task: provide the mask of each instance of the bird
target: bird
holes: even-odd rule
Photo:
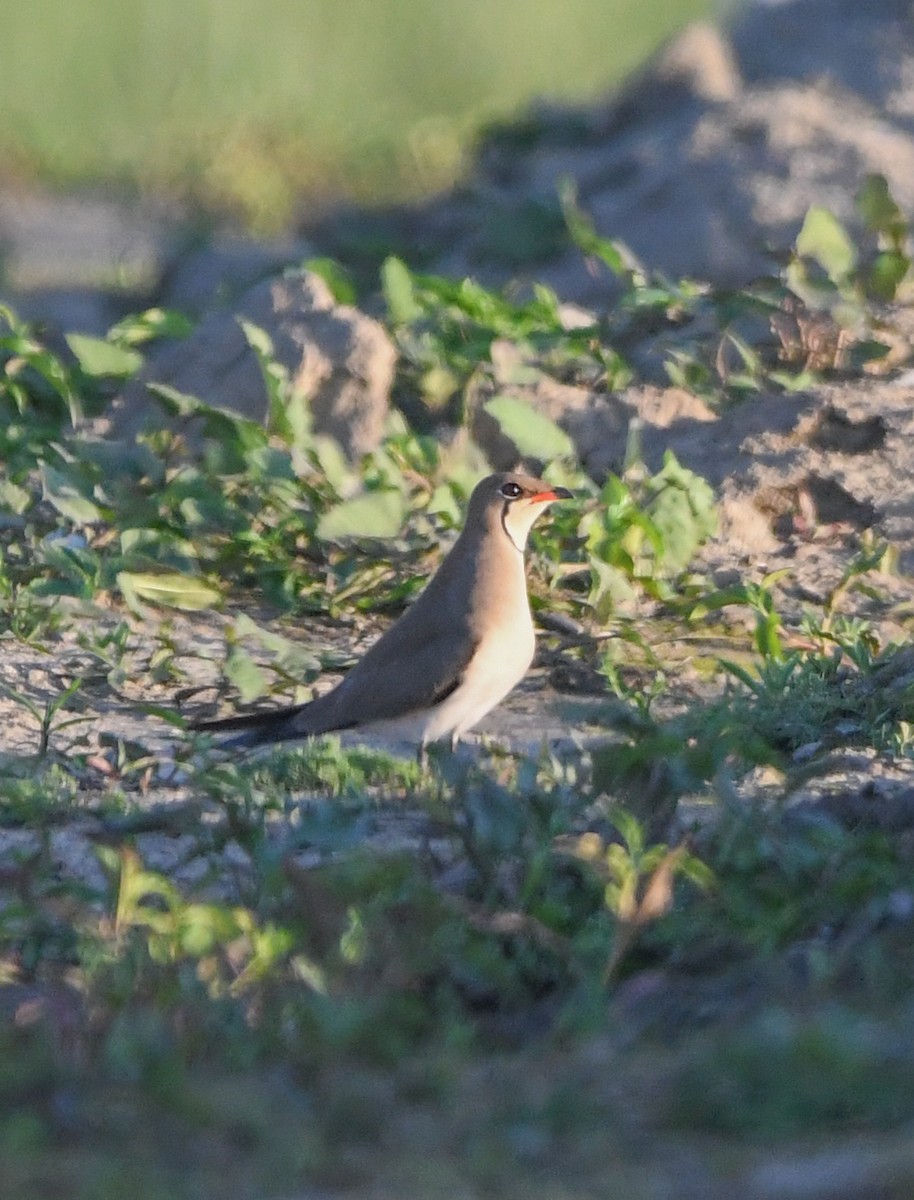
[[[220,744],[225,749],[244,749],[335,732],[352,731],[416,744],[422,754],[429,743],[449,739],[454,750],[461,738],[507,695],[527,672],[535,652],[535,635],[527,591],[524,547],[533,524],[552,502],[572,498],[572,491],[520,472],[500,472],[482,479],[472,491],[463,528],[443,563],[414,603],[382,634],[333,689],[309,702],[279,709],[191,723],[192,730],[236,735]]]

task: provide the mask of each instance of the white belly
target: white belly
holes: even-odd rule
[[[527,672],[535,653],[535,637],[532,619],[527,612],[523,621],[509,631],[497,631],[481,645],[469,666],[459,687],[440,704],[429,710],[394,719],[376,722],[362,727],[363,731],[394,740],[425,744],[447,738],[456,741],[475,725],[511,691]]]
[[[535,638],[532,622],[528,615],[525,623],[511,631],[510,636],[493,636],[480,646],[458,688],[445,700],[427,715],[422,737],[422,742],[430,742],[449,737],[456,741],[508,695],[526,673],[534,656]]]

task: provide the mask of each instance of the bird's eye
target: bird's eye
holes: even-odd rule
[[[516,499],[522,495],[522,489],[517,483],[510,481],[504,484],[500,489],[500,494],[507,499]]]

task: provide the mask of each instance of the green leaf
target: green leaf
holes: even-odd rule
[[[485,411],[496,420],[502,433],[513,442],[521,456],[535,458],[542,461],[553,458],[574,456],[574,445],[570,437],[549,418],[538,411],[526,401],[509,396],[496,396],[483,406]]]
[[[908,256],[892,251],[884,251],[877,256],[872,266],[869,278],[869,292],[878,299],[889,301],[895,299],[899,286],[905,278],[912,264]]]
[[[140,313],[128,315],[110,329],[107,336],[109,341],[119,346],[130,346],[139,345],[155,338],[183,338],[189,335],[193,328],[193,324],[187,316],[176,311],[154,307]]]
[[[340,493],[346,486],[352,473],[349,464],[339,443],[334,439],[325,435],[316,435],[313,439],[311,451],[314,460],[335,492]]]
[[[239,317],[239,323],[248,342],[258,361],[268,399],[269,413],[269,428],[293,447],[302,450],[309,449],[312,437],[312,420],[308,398],[293,386],[287,367],[276,358],[272,339],[266,331],[250,322]]]
[[[592,556],[589,561],[591,572],[591,587],[588,599],[597,618],[602,621],[608,619],[619,606],[632,602],[636,596],[635,588],[626,574],[617,566]]]
[[[91,484],[56,469],[44,463],[40,468],[44,499],[66,518],[78,525],[94,523],[103,520],[103,510],[86,494],[84,489],[91,488]]]
[[[242,702],[248,703],[264,694],[267,690],[268,680],[265,673],[242,647],[234,645],[226,657],[224,672],[226,677],[239,692]]]
[[[40,403],[48,400],[64,403],[72,425],[76,425],[83,415],[81,397],[73,379],[73,372],[54,354],[32,337],[28,326],[19,323],[9,311],[4,309],[2,313],[12,321],[10,334],[0,332],[0,352],[3,358],[3,381],[21,414],[36,401]],[[30,371],[38,378],[28,378]]]
[[[841,292],[830,279],[822,277],[821,273],[810,272],[808,261],[795,256],[787,265],[784,274],[784,280],[789,290],[799,297],[808,308],[820,311],[832,312],[841,300]]]
[[[799,254],[813,259],[821,265],[830,279],[837,284],[846,281],[853,271],[857,262],[857,253],[845,229],[833,214],[823,207],[813,205],[808,211],[796,240],[796,249]]]
[[[239,924],[233,912],[228,908],[210,904],[195,903],[185,905],[181,911],[176,931],[182,951],[190,957],[199,958],[211,953],[215,947],[225,944],[239,935]]]
[[[381,267],[381,279],[383,292],[391,322],[396,325],[409,324],[418,319],[422,314],[422,309],[416,299],[415,289],[411,273],[404,263],[394,256],[389,256]]]
[[[355,286],[351,276],[342,264],[330,257],[314,257],[305,261],[304,265],[305,269],[319,276],[328,286],[336,303],[346,305],[356,305],[358,297]]]
[[[903,213],[891,195],[885,177],[879,173],[868,176],[857,198],[857,208],[870,231],[883,234],[890,240],[893,248],[898,249],[907,232],[907,226]]]
[[[30,492],[8,479],[0,479],[0,511],[21,515],[30,506],[32,499]]]
[[[167,706],[148,703],[133,704],[134,711],[138,710],[165,722],[180,730],[186,730],[188,722],[186,717],[179,712]]]
[[[671,451],[667,451],[662,469],[649,483],[656,493],[648,508],[650,519],[661,536],[663,565],[674,573],[684,569],[698,548],[717,529],[717,514],[714,493],[705,480],[680,464]]]
[[[107,340],[80,334],[68,334],[65,339],[84,373],[92,376],[125,378],[135,373],[143,364],[143,356],[135,350],[117,345]]]
[[[622,278],[631,273],[622,251],[617,243],[602,237],[597,233],[592,221],[577,205],[577,188],[575,182],[567,176],[559,182],[559,199],[570,237],[574,243],[583,254],[597,258],[603,262],[615,276]]]
[[[236,638],[251,637],[267,650],[275,655],[277,663],[284,669],[302,678],[309,673],[317,673],[320,669],[320,659],[300,643],[259,625],[246,614],[241,614],[234,620],[233,633]]]
[[[161,573],[122,572],[117,574],[117,582],[126,601],[133,608],[142,609],[141,601],[147,601],[161,606],[176,608],[187,611],[196,611],[212,607],[220,598],[219,591],[198,577],[173,572]]]
[[[622,837],[627,854],[630,859],[636,859],[644,852],[646,841],[645,831],[638,818],[620,806],[614,808],[610,820]]]
[[[398,491],[388,490],[368,493],[330,508],[319,520],[316,531],[317,537],[322,540],[336,540],[352,538],[392,538],[400,532],[406,515],[406,501]]]
[[[215,471],[228,474],[244,470],[244,456],[267,444],[269,437],[264,427],[258,422],[208,404],[194,396],[180,391],[168,385],[149,382],[145,387],[159,399],[167,412],[179,420],[199,420],[204,436],[212,442],[205,452]]]
[[[269,333],[261,327],[243,318],[238,318],[238,322],[250,347],[261,359],[270,360],[274,359],[274,345]]]
[[[166,477],[165,464],[143,443],[126,444],[102,438],[94,438],[84,435],[79,437],[78,450],[78,462],[84,465],[90,464],[100,473],[100,477],[107,481],[118,479],[139,479],[146,478],[158,486],[164,485]]]
[[[210,411],[210,406],[196,396],[180,391],[170,385],[152,382],[146,385],[148,390],[163,402],[163,405],[171,415],[182,418],[187,418]]]

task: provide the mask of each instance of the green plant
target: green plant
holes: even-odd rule
[[[784,280],[728,298],[707,287],[651,278],[569,208],[574,238],[624,282],[623,302],[598,322],[569,336],[545,288],[527,303],[388,261],[384,281],[405,359],[397,388],[476,400],[520,451],[549,460],[546,476],[578,498],[537,527],[530,540],[531,599],[548,630],[541,664],[603,680],[618,699],[570,700],[570,736],[534,759],[482,744],[418,763],[324,739],[258,756],[226,755],[204,737],[161,737],[185,729],[175,707],[229,690],[241,701],[300,701],[325,670],[339,671],[364,629],[414,597],[458,527],[474,479],[489,468],[462,429],[449,446],[392,416],[381,446],[356,464],[313,435],[261,330],[248,329],[271,400],[270,430],[164,388],[169,424],[134,446],[114,448],[71,426],[135,368],[146,338],[182,330],[155,309],[97,339],[70,338],[70,356],[56,357],[34,330],[12,319],[0,378],[0,630],[10,723],[35,724],[42,759],[9,750],[0,755],[0,1191],[5,1197],[48,1192],[45,1165],[60,1149],[118,1163],[106,1132],[113,1121],[133,1157],[114,1185],[86,1175],[85,1196],[138,1192],[138,1151],[148,1141],[203,1153],[217,1178],[192,1182],[195,1196],[376,1185],[390,1166],[397,1194],[428,1194],[446,1152],[456,1179],[529,1192],[522,1164],[597,1161],[606,1191],[607,1132],[630,1128],[665,1162],[668,1133],[716,1128],[728,1157],[746,1133],[772,1140],[889,1127],[909,1116],[910,1057],[896,1050],[908,1025],[912,989],[910,818],[903,757],[913,746],[912,653],[905,640],[887,641],[885,572],[898,570],[892,550],[863,534],[835,584],[800,615],[779,574],[717,590],[687,571],[700,544],[714,531],[714,495],[672,457],[652,476],[643,465],[634,425],[620,478],[589,480],[567,435],[519,392],[493,390],[507,341],[522,377],[550,374],[598,391],[630,376],[626,356],[639,337],[716,401],[797,384],[812,368],[807,347],[780,368],[731,321],[784,311]],[[891,286],[904,295],[902,218],[875,183],[866,200],[882,264],[815,215],[801,240],[802,267],[835,327],[847,304],[873,316],[870,297]],[[280,1138],[294,1156],[272,1180],[238,1184]],[[67,744],[72,703],[101,720],[92,737]],[[125,706],[165,721],[126,737]],[[64,663],[79,693],[53,691],[43,678]],[[845,769],[873,762],[883,772],[861,784]],[[182,1195],[167,1170],[157,1194]]]
[[[656,597],[668,599],[675,595],[670,581],[685,568],[697,549],[715,531],[717,519],[713,493],[705,481],[678,463],[673,454],[667,451],[662,469],[654,476],[631,469],[625,480],[611,475],[600,493],[599,503],[586,514],[580,526],[592,575],[589,600],[598,617],[606,618],[620,602],[633,599],[638,587]]]
[[[713,885],[713,872],[682,844],[672,848],[662,842],[648,845],[644,825],[626,809],[617,806],[612,810],[611,819],[620,839],[606,842],[596,833],[586,833],[578,838],[574,846],[575,855],[590,865],[604,882],[604,904],[614,918],[613,936],[602,975],[604,985],[613,980],[644,929],[671,911],[673,904],[673,887],[677,876],[685,877],[704,890]]]
[[[47,699],[43,705],[37,703],[24,694],[9,686],[0,684],[0,691],[17,704],[25,708],[38,724],[38,744],[36,750],[37,758],[44,758],[50,750],[52,735],[58,735],[65,729],[92,719],[84,715],[68,716],[58,720],[58,714],[62,712],[73,695],[77,693],[83,682],[78,678],[52,699]]]
[[[438,411],[454,397],[462,398],[475,375],[491,360],[493,344],[500,338],[509,341],[531,356],[551,361],[552,366],[577,362],[601,365],[591,330],[569,332],[563,327],[558,299],[548,288],[537,284],[532,301],[520,304],[467,278],[457,283],[442,277],[414,273],[398,258],[388,258],[382,267],[382,283],[389,319],[409,368],[407,383],[419,393],[429,410]]]
[[[851,322],[865,318],[864,302],[869,298],[887,301],[894,300],[911,269],[909,231],[901,210],[891,196],[885,177],[877,174],[868,177],[857,196],[857,208],[876,244],[874,255],[863,255],[833,215],[822,206],[812,206],[796,240],[796,252],[787,269],[786,277],[789,288],[811,308],[824,308]],[[818,277],[812,272],[818,267]]]
[[[18,640],[27,643],[37,642],[52,635],[59,630],[63,622],[61,613],[54,605],[36,595],[25,582],[18,579],[19,571],[12,569],[6,555],[0,549],[0,632],[10,634]]]

